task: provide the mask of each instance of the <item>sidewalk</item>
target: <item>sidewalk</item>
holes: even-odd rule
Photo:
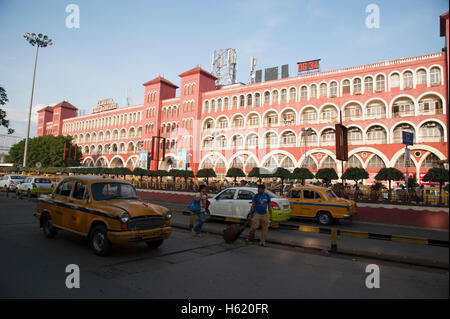
[[[398,205],[367,203],[357,203],[357,214],[354,218],[355,221],[360,221],[399,225],[441,229],[449,229],[449,213],[447,208],[437,207],[408,206]],[[188,204],[194,197],[196,193],[190,192],[155,190],[149,190],[137,189],[138,196],[143,199],[148,200]],[[216,194],[208,194],[213,197]]]

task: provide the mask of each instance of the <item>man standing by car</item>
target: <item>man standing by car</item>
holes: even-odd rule
[[[268,230],[269,222],[267,215],[267,210],[269,210],[270,220],[272,222],[272,208],[270,205],[271,199],[269,195],[265,191],[265,186],[262,184],[258,186],[258,193],[254,195],[252,201],[252,205],[250,213],[251,223],[251,228],[249,233],[246,239],[246,242],[253,240],[255,231],[261,226],[261,231],[260,246],[266,247],[265,242]]]
[[[192,229],[192,233],[197,236],[201,236],[202,227],[205,221],[205,216],[207,207],[206,206],[207,200],[206,185],[200,185],[199,188],[199,193],[196,195],[195,200],[200,203],[200,211],[198,214],[199,221],[198,222]]]

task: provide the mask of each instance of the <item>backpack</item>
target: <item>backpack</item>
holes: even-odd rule
[[[190,210],[192,212],[196,213],[200,213],[200,208],[201,210],[200,203],[201,202],[199,202],[194,199],[192,199],[192,200],[188,206],[188,210]]]

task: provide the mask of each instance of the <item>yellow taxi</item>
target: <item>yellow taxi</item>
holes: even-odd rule
[[[135,242],[146,242],[150,248],[155,248],[161,245],[171,234],[170,222],[172,215],[169,209],[138,200],[133,186],[127,181],[115,179],[101,178],[94,176],[72,176],[64,179],[58,184],[52,194],[43,196],[38,199],[36,217],[40,222],[40,226],[47,238],[53,238],[59,230],[66,230],[88,238],[91,247],[96,255],[107,255],[110,250],[112,244],[123,244]]]
[[[324,225],[329,225],[335,219],[352,219],[356,212],[356,204],[354,201],[345,199],[339,197],[331,190],[327,188],[309,185],[294,187],[288,192],[287,196],[291,205],[291,215],[298,217],[312,218],[316,219],[319,224]]]

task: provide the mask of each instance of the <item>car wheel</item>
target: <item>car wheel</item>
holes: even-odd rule
[[[327,225],[331,224],[332,220],[332,219],[331,215],[327,212],[319,212],[316,217],[319,224],[323,225]]]
[[[107,237],[107,230],[105,226],[103,225],[97,225],[91,230],[89,238],[90,246],[94,253],[100,256],[104,256],[108,254],[110,250],[111,245]]]
[[[48,213],[44,213],[42,217],[42,224],[43,232],[46,238],[54,238],[56,235],[58,230],[57,228],[53,226],[50,214]]]
[[[158,248],[163,242],[163,240],[157,240],[155,241],[147,241],[146,244],[147,244],[149,248],[154,249]]]
[[[21,199],[20,191],[18,190],[17,189],[16,194],[17,199]]]
[[[27,198],[30,199],[31,197],[31,191],[29,188],[27,191]]]

